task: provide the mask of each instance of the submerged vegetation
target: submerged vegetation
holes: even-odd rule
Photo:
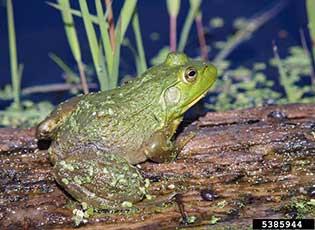
[[[250,19],[239,18],[234,20],[234,28],[236,32],[227,37],[225,41],[213,41],[206,45],[206,30],[216,31],[226,27],[226,23],[222,18],[214,17],[210,20],[208,27],[203,21],[202,0],[189,0],[190,5],[182,28],[178,28],[177,21],[181,6],[181,0],[166,0],[165,4],[169,17],[169,46],[161,47],[160,51],[150,61],[151,65],[160,64],[169,51],[184,51],[189,39],[191,29],[195,24],[199,46],[199,58],[206,60],[211,56],[212,60],[219,69],[220,75],[215,88],[210,94],[205,101],[207,108],[219,111],[237,108],[242,108],[277,103],[315,102],[315,80],[312,59],[315,51],[308,48],[305,39],[305,31],[301,30],[301,46],[290,47],[287,55],[283,57],[279,55],[278,48],[282,45],[273,43],[274,57],[270,60],[255,62],[251,65],[234,67],[233,63],[228,60],[228,56],[238,45],[254,36],[254,32],[268,21],[273,19],[286,5],[282,2]],[[126,47],[131,51],[138,76],[148,68],[145,50],[150,48],[143,45],[140,23],[143,19],[139,18],[137,4],[142,4],[136,0],[125,0],[116,18],[113,12],[111,0],[94,0],[93,10],[86,0],[78,0],[78,8],[74,8],[68,0],[58,0],[54,2],[48,2],[52,9],[60,11],[61,19],[63,23],[68,44],[76,64],[74,69],[64,62],[62,57],[56,54],[48,54],[51,58],[64,72],[67,77],[64,88],[75,94],[80,92],[87,93],[94,87],[92,80],[95,72],[100,90],[108,90],[114,88],[133,74],[124,76],[120,73],[121,48]],[[52,104],[44,101],[37,103],[24,99],[23,93],[28,89],[21,89],[21,82],[23,67],[18,61],[12,0],[6,0],[11,74],[11,85],[6,85],[0,89],[0,99],[12,101],[11,105],[0,113],[0,126],[30,127],[42,120],[53,108]],[[86,34],[92,60],[91,66],[86,63],[86,54],[82,54],[76,24],[77,20],[82,20]],[[315,39],[315,29],[314,1],[306,0],[310,34]],[[133,33],[133,39],[126,37],[126,32],[129,26]],[[152,34],[151,39],[158,39],[159,34]],[[48,91],[56,89],[51,86],[44,89]],[[44,92],[44,90],[38,91],[34,89],[27,92]],[[273,79],[268,75],[273,72]],[[177,29],[181,29],[178,35]]]

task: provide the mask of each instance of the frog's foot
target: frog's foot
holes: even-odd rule
[[[54,176],[57,181],[72,197],[81,202],[84,202],[93,207],[102,209],[119,210],[123,209],[129,206],[133,203],[141,200],[145,193],[145,189],[142,177],[135,167],[131,165],[123,158],[117,155],[106,153],[100,150],[95,150],[95,148],[94,148],[80,150],[80,154],[74,154],[56,163],[54,167]]]
[[[169,162],[175,160],[175,159],[178,154],[178,150],[170,140],[168,136],[163,132],[161,131],[157,131],[159,132],[154,133],[145,144],[143,144],[141,151],[143,151],[147,157],[148,158],[153,161],[161,163],[162,162]]]

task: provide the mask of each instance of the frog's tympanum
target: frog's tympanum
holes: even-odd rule
[[[163,162],[173,160],[179,149],[170,141],[183,117],[184,112],[204,96],[216,79],[217,73],[216,69],[213,65],[200,61],[193,61],[184,54],[180,53],[170,53],[163,63],[149,69],[137,78],[121,87],[108,91],[89,94],[73,98],[61,104],[38,126],[37,135],[39,139],[52,138],[52,143],[49,149],[50,159],[53,165],[53,171],[56,181],[73,197],[80,202],[84,202],[93,207],[107,209],[121,209],[123,202],[134,203],[143,199],[145,191],[145,184],[143,178],[134,165],[145,161],[149,159],[155,162]]]

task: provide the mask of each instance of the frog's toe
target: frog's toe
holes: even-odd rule
[[[94,207],[105,209],[123,209],[126,202],[133,203],[141,200],[145,193],[145,189],[142,177],[135,167],[131,165],[123,158],[117,155],[105,153],[100,151],[94,152],[90,152],[86,149],[87,153],[77,155],[73,155],[63,160],[57,162],[54,167],[54,174],[56,181],[73,197],[80,202],[84,202]],[[83,155],[85,159],[81,159]]]

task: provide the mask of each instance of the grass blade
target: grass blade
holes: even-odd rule
[[[69,45],[71,49],[73,55],[76,61],[77,62],[81,60],[81,54],[79,42],[77,36],[76,29],[75,29],[73,17],[70,11],[70,9],[71,9],[69,0],[58,0],[58,2],[61,7],[61,12],[65,30]]]
[[[295,102],[293,97],[291,96],[295,94],[293,93],[291,93],[291,88],[289,79],[286,71],[278,52],[278,49],[274,41],[273,42],[272,44],[274,56],[276,61],[276,65],[277,65],[280,78],[280,82],[283,87],[285,92],[288,99],[288,102],[291,103]]]
[[[136,42],[138,57],[139,61],[138,59],[139,66],[138,75],[139,75],[144,72],[147,68],[147,65],[145,57],[145,53],[144,51],[142,38],[140,28],[139,20],[137,11],[136,11],[132,19],[132,26],[134,31]]]
[[[81,11],[70,8],[70,9],[65,10],[68,12],[66,13],[70,13],[75,16],[82,17]],[[61,8],[63,7],[58,4],[57,4],[50,2],[46,2],[48,5],[58,10],[64,10]],[[91,21],[96,24],[98,24],[98,18],[96,16],[92,15],[90,15]]]
[[[79,3],[85,28],[87,35],[89,45],[95,69],[97,74],[98,80],[100,84],[100,88],[102,91],[107,89],[106,82],[106,80],[104,76],[104,72],[101,68],[99,57],[100,57],[98,44],[96,34],[91,18],[86,0],[79,0]]]
[[[100,65],[102,72],[103,70],[102,75],[103,75],[105,80],[106,80],[106,85],[108,90],[110,86],[110,78],[108,68],[106,64],[107,64],[105,58],[105,56],[103,50],[106,50],[102,47],[102,43],[100,41],[99,48],[99,53]]]
[[[200,51],[201,55],[200,55],[203,60],[207,60],[208,58],[208,48],[206,42],[204,29],[202,21],[202,12],[201,14],[200,10],[195,18],[195,22],[197,30],[198,38],[200,47]]]
[[[16,45],[16,36],[15,31],[14,14],[13,9],[12,0],[7,0],[7,8],[8,28],[9,44],[10,60],[11,78],[13,91],[14,101],[17,108],[20,108],[20,92],[21,76],[19,76],[19,73],[21,73],[18,68],[17,52]]]
[[[70,11],[71,9],[69,0],[58,0],[58,2],[61,7],[61,12],[65,30],[68,42],[75,60],[76,60],[79,69],[81,82],[84,93],[86,95],[89,91],[87,81],[85,74],[84,67],[82,60],[80,46],[77,35],[75,25],[74,27],[74,22],[73,17]]]
[[[105,15],[104,14],[102,6],[100,0],[95,0],[96,9],[98,20],[99,25],[101,34],[102,45],[106,59],[108,70],[107,75],[112,72],[113,60],[113,50],[110,41],[110,39],[108,31],[108,24],[106,21],[107,9]],[[104,60],[105,62],[105,57]]]
[[[185,20],[184,25],[182,30],[178,47],[178,51],[183,52],[184,49],[186,45],[190,29],[197,14],[199,10],[201,4],[201,0],[190,0],[190,8],[187,16]]]
[[[21,94],[21,81],[23,74],[24,68],[24,64],[19,64],[18,67],[18,79],[19,77],[18,81],[19,85],[18,83],[19,94]]]
[[[73,76],[77,77],[77,74],[66,64],[65,63],[62,59],[55,54],[54,53],[50,53],[48,54],[51,59],[58,65],[67,76]]]
[[[106,9],[108,13],[107,20],[109,28],[108,29],[110,39],[111,43],[111,45],[112,49],[115,45],[115,28],[113,12],[112,7],[112,0],[105,0],[106,8]]]
[[[174,52],[175,51],[176,51],[177,30],[177,18],[180,7],[181,0],[167,0],[167,6],[169,17],[170,25],[170,29],[169,34],[170,32],[170,51]]]
[[[179,0],[167,0],[167,8],[169,15],[177,16],[180,8],[180,4],[182,2]]]
[[[119,70],[120,56],[121,38],[121,33],[122,25],[120,21],[118,19],[118,23],[116,29],[116,37],[114,53],[113,58],[113,63],[111,76],[110,80],[111,84],[111,88],[115,88],[118,84]]]
[[[264,24],[272,19],[281,12],[288,3],[289,2],[283,1],[279,1],[275,6],[271,8],[271,9],[259,14],[248,21],[247,25],[242,29],[241,29],[234,34],[228,41],[225,45],[223,49],[216,55],[213,61],[214,64],[219,63],[225,59],[238,45],[247,40],[251,37],[253,33],[264,25]]]
[[[118,29],[119,31],[120,29],[120,34],[119,43],[120,41],[120,44],[123,39],[128,26],[134,13],[135,8],[137,3],[137,0],[125,0],[122,8],[120,14],[120,18],[119,16],[118,22],[121,23],[121,28],[119,29],[116,25],[116,37],[118,33]],[[117,42],[117,37],[116,40]],[[117,24],[118,26],[118,23]]]
[[[315,1],[313,0],[307,0],[306,3],[307,12],[308,20],[308,26],[313,43],[314,45],[315,39]],[[312,49],[313,56],[315,56],[315,48],[313,44]]]

